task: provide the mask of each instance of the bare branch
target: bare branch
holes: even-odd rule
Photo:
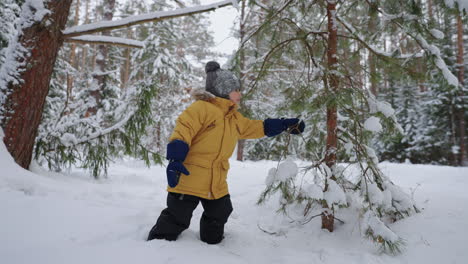
[[[195,6],[197,7],[182,8],[170,11],[163,11],[140,15],[135,16],[131,16],[120,20],[112,21],[103,21],[69,28],[63,31],[64,37],[66,38],[105,31],[128,27],[139,24],[164,20],[179,17],[187,16],[201,13],[215,10],[215,9],[227,6],[232,5],[232,1],[228,0],[207,5]]]
[[[68,42],[70,42],[84,44],[107,44],[131,48],[141,48],[145,47],[143,42],[131,39],[127,39],[123,38],[106,36],[84,35],[80,36],[71,38],[67,38],[63,41]]]

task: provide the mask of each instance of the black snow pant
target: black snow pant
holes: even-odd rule
[[[167,198],[167,208],[162,211],[156,223],[150,231],[147,240],[159,239],[176,240],[180,233],[189,227],[193,212],[201,200],[204,211],[200,220],[200,239],[209,244],[216,244],[221,242],[224,237],[224,226],[227,222],[228,218],[233,210],[229,194],[221,198],[214,200],[209,200],[190,195],[173,193],[169,192]]]

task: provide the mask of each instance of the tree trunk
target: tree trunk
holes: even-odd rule
[[[49,88],[49,84],[58,52],[63,42],[62,31],[65,26],[72,0],[50,0],[44,4],[50,13],[43,18],[41,22],[37,22],[30,26],[22,30],[19,42],[22,46],[31,50],[20,62],[22,66],[16,70],[21,73],[19,76],[22,81],[17,84],[11,81],[6,84],[6,88],[9,93],[6,99],[5,106],[5,113],[2,125],[5,133],[4,142],[8,150],[17,163],[22,167],[27,169],[31,161],[35,139],[42,116],[43,108]],[[29,8],[26,1],[22,8]],[[48,23],[45,21],[54,21]]]
[[[96,100],[94,106],[90,107],[87,112],[87,116],[96,114],[102,99],[102,93],[105,88],[107,83],[106,80],[107,76],[106,67],[108,56],[108,52],[109,48],[108,45],[98,45],[97,53],[96,62],[97,69],[95,70],[93,78],[94,78],[98,86],[91,87],[90,95]],[[113,15],[115,4],[115,0],[105,0],[103,8],[104,10],[104,21],[112,21]],[[110,36],[110,33],[107,31],[101,35]]]
[[[329,95],[334,96],[338,93],[339,85],[339,81],[336,73],[338,61],[337,60],[337,46],[338,42],[336,12],[336,1],[327,1],[328,32],[327,56],[328,64],[328,70],[326,84]],[[337,137],[337,104],[332,102],[327,105],[327,137],[325,158],[325,162],[328,167],[332,168],[336,163]],[[324,202],[324,212],[322,215],[322,229],[326,229],[333,233],[334,225],[334,220],[333,211],[329,209],[329,205]],[[334,176],[332,175],[330,180],[334,180]],[[325,192],[329,186],[325,186]]]
[[[65,104],[67,107],[69,103],[71,99],[71,94],[72,94],[74,78],[71,74],[67,73],[67,98]],[[72,42],[71,46],[69,62],[72,67],[76,69],[76,44]],[[75,10],[75,15],[73,25],[74,26],[78,25],[79,20],[80,0],[77,0]]]
[[[432,26],[434,26],[434,22],[435,22],[434,18],[433,5],[432,0],[427,0],[428,16],[429,20],[429,24]]]
[[[464,47],[463,38],[464,34],[463,29],[463,21],[461,16],[458,12],[457,17],[457,40],[458,52],[457,56],[458,72],[458,79],[460,84],[458,89],[459,89],[458,97],[463,101],[464,95],[463,89],[464,85]],[[466,156],[465,149],[465,120],[464,113],[465,111],[463,102],[460,102],[460,106],[457,110],[456,108],[457,114],[459,133],[459,146],[458,165],[462,166],[465,160],[465,154]]]
[[[131,64],[131,60],[130,55],[131,53],[130,48],[126,48],[124,52],[125,60],[125,61],[121,70],[121,88],[123,91],[126,90],[128,83],[130,74]],[[132,38],[132,31],[133,30],[129,29],[127,31],[127,38]]]
[[[245,66],[245,49],[241,46],[239,58],[240,78],[241,91],[244,86],[245,78],[245,72],[244,74]],[[245,7],[246,9],[245,2],[247,1],[242,1],[241,7],[240,28],[240,43],[243,43],[245,35]],[[237,160],[239,161],[243,161],[245,140],[239,140],[237,146]]]
[[[376,77],[377,73],[376,58],[377,59],[373,53],[369,52],[368,61],[369,65],[370,89],[373,95],[377,97],[378,90],[377,85],[378,87],[377,75]],[[377,9],[378,2],[371,2],[370,6],[369,15],[369,20],[368,27],[370,34],[374,34],[376,30],[377,26],[378,13],[376,9]]]
[[[81,68],[84,69],[87,67],[88,46],[89,45],[84,45],[83,50],[83,54],[81,64]],[[90,0],[86,0],[85,11],[84,25],[89,23],[89,10]]]

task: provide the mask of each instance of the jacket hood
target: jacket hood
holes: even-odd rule
[[[215,105],[221,109],[225,115],[234,113],[232,112],[238,109],[238,105],[227,99],[222,98],[216,96],[202,88],[195,88],[190,93],[193,99],[205,101],[211,103]]]
[[[192,89],[192,90],[190,93],[193,99],[198,100],[209,101],[217,97],[211,93],[207,91],[203,88],[194,88],[196,89]]]

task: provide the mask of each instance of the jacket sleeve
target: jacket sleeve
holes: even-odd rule
[[[202,127],[206,118],[206,111],[205,107],[201,101],[196,101],[185,110],[181,114],[177,119],[175,128],[168,142],[178,139],[186,142],[190,146],[193,138],[199,131]]]
[[[238,112],[236,112],[237,126],[237,127],[239,134],[239,138],[242,139],[255,139],[260,138],[265,136],[263,120],[251,120],[247,118],[246,118],[241,114]]]

